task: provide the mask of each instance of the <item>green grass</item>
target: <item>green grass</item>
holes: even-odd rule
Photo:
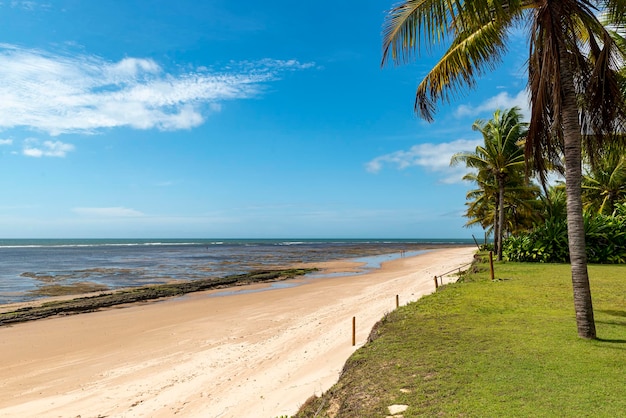
[[[373,331],[374,339],[349,358],[339,383],[320,398],[311,398],[295,417],[385,417],[388,413],[387,406],[394,404],[410,405],[403,417],[611,417],[626,416],[626,276],[626,266],[589,266],[599,340],[589,341],[577,337],[569,265],[496,263],[496,281],[490,281],[486,270],[471,275],[464,282],[443,287],[437,293],[390,313]]]

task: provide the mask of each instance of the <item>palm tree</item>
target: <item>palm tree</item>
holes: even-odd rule
[[[540,210],[540,202],[538,199],[541,193],[539,187],[533,183],[529,182],[527,178],[521,178],[515,183],[510,184],[507,188],[507,194],[505,200],[506,215],[505,216],[506,224],[504,227],[507,234],[513,234],[531,229],[540,219],[539,208]]]
[[[539,219],[540,203],[537,199],[540,194],[539,188],[535,185],[530,184],[524,176],[520,174],[509,178],[505,186],[506,190],[504,201],[503,235],[529,230]],[[476,183],[478,187],[467,192],[466,197],[466,203],[467,209],[465,215],[468,219],[465,225],[467,227],[479,225],[485,230],[487,236],[496,231],[498,222],[498,215],[499,211],[497,206],[498,188],[493,177],[486,178],[484,174],[480,175],[475,172],[470,172],[463,177],[464,180]],[[494,241],[498,241],[497,235]]]
[[[493,178],[484,178],[484,173],[479,174],[475,172],[469,172],[462,179],[476,183],[479,188],[470,190],[466,193],[466,203],[467,209],[464,216],[468,219],[464,227],[480,225],[485,232],[485,238],[495,232],[497,223],[497,214],[498,210],[496,206],[497,194],[497,187]]]
[[[590,210],[606,215],[612,214],[617,204],[621,202],[626,202],[626,150],[623,146],[612,145],[607,147],[599,154],[594,157],[596,161],[593,165],[589,164],[582,181],[582,189],[584,205],[585,209]]]
[[[555,161],[561,152],[565,156],[568,236],[575,310],[579,337],[596,339],[596,333],[586,260],[581,192],[581,155],[582,133],[599,140],[620,130],[616,125],[624,120],[626,109],[616,74],[616,54],[626,55],[598,18],[596,12],[603,11],[612,23],[623,28],[626,23],[626,0],[405,0],[389,12],[383,28],[383,66],[390,59],[398,63],[406,62],[422,49],[445,42],[450,45],[443,56],[418,86],[414,110],[425,119],[432,120],[437,100],[448,101],[464,86],[474,87],[476,76],[496,66],[505,52],[510,29],[516,26],[528,31],[530,46],[528,64],[531,116],[526,147],[527,158],[536,168],[545,184],[545,161]]]
[[[476,120],[471,128],[483,134],[484,144],[477,146],[474,152],[463,152],[452,155],[451,166],[463,162],[467,167],[478,169],[478,179],[484,182],[488,179],[494,179],[497,190],[496,201],[495,205],[497,209],[497,221],[494,235],[498,260],[502,260],[502,244],[505,207],[505,190],[508,180],[524,170],[525,163],[523,150],[519,147],[518,142],[526,136],[526,124],[521,122],[522,117],[519,108],[515,107],[503,112],[496,110],[491,121]]]
[[[556,184],[551,186],[543,192],[546,193],[540,197],[541,203],[540,205],[541,215],[544,221],[551,218],[556,219],[565,219],[567,215],[565,186],[561,181]]]
[[[468,208],[465,216],[469,219],[465,226],[470,227],[479,224],[485,231],[489,235],[496,230],[497,209],[496,205],[497,195],[497,187],[493,178],[485,178],[484,173],[471,172],[463,176],[463,180],[475,183],[479,188],[470,190],[466,193],[466,205]]]

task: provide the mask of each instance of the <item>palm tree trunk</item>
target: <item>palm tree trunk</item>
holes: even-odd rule
[[[582,169],[581,156],[581,147],[582,139],[571,64],[567,52],[562,49],[560,53],[560,75],[563,98],[562,109],[562,116],[564,140],[564,151],[566,172],[567,219],[569,248],[575,310],[578,333],[580,337],[588,339],[596,339],[596,333],[590,286],[588,277],[581,192]]]
[[[497,255],[497,260],[502,261],[503,226],[504,216],[504,184],[503,179],[498,177],[498,186],[499,190],[498,197],[499,205],[498,209],[499,213],[498,218],[498,227],[497,232],[498,236]]]
[[[497,255],[497,250],[499,245],[498,242],[499,234],[498,236],[499,214],[499,204],[497,196],[493,196],[495,197],[494,219],[493,229],[494,241],[494,251]]]

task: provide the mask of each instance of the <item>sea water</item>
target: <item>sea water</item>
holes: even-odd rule
[[[470,244],[471,240],[352,240],[208,239],[45,239],[39,240],[5,239],[0,241],[0,304],[38,299],[37,290],[48,285],[70,286],[79,283],[87,283],[105,286],[111,289],[169,282],[175,280],[190,280],[223,277],[229,275],[246,273],[254,270],[283,268],[296,263],[326,261],[340,259],[352,259],[366,263],[366,268],[374,268],[382,262],[403,254],[443,245]]]

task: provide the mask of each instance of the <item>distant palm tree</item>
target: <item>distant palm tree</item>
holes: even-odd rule
[[[497,109],[490,121],[478,120],[471,127],[483,135],[484,145],[477,146],[474,152],[463,152],[452,155],[451,166],[463,162],[468,167],[478,170],[478,179],[488,185],[488,179],[492,179],[497,188],[497,193],[495,203],[497,210],[497,221],[494,235],[498,260],[502,260],[502,249],[503,227],[505,220],[505,189],[509,180],[524,172],[525,163],[523,151],[517,143],[526,136],[526,124],[521,122],[522,116],[519,108],[515,107],[503,112]]]
[[[538,200],[541,194],[541,189],[526,178],[520,176],[520,179],[514,183],[512,182],[507,188],[507,194],[505,198],[505,208],[506,212],[505,219],[506,223],[504,226],[505,230],[505,234],[513,234],[531,229],[541,218],[540,214],[541,202]]]
[[[536,199],[540,196],[540,190],[538,186],[530,184],[522,172],[508,179],[504,199],[504,206],[505,212],[503,225],[504,235],[530,229],[539,219],[539,212],[542,203]],[[465,215],[469,219],[464,226],[469,227],[479,224],[489,236],[497,230],[499,209],[496,205],[498,198],[498,188],[495,183],[496,179],[490,176],[486,177],[484,173],[470,172],[463,177],[464,180],[474,182],[479,188],[467,191],[466,198],[467,209]]]
[[[496,207],[496,203],[498,192],[494,178],[485,178],[484,173],[479,174],[475,172],[470,172],[463,177],[463,180],[474,182],[479,188],[470,190],[466,193],[466,202],[467,210],[465,216],[469,219],[464,226],[469,227],[476,225],[480,225],[485,231],[488,236],[494,233],[496,229],[498,208]]]
[[[587,172],[583,175],[582,186],[583,200],[585,209],[591,210],[602,214],[611,215],[618,203],[626,202],[626,148],[617,145],[608,146],[600,153],[594,157],[596,161],[588,166]]]
[[[506,49],[510,29],[517,26],[526,30],[530,41],[530,51],[528,63],[531,116],[526,149],[527,158],[532,162],[545,183],[545,161],[555,161],[561,153],[565,156],[568,235],[575,309],[579,337],[597,338],[587,268],[581,194],[581,148],[583,132],[593,138],[605,138],[607,134],[621,131],[616,125],[626,117],[626,109],[616,76],[617,54],[626,55],[613,38],[596,16],[599,11],[606,13],[609,21],[623,28],[626,23],[626,0],[405,0],[389,12],[383,28],[383,65],[390,59],[398,63],[407,61],[422,49],[448,42],[449,47],[443,56],[417,87],[415,111],[427,120],[432,120],[436,101],[448,101],[464,86],[474,86],[476,77],[499,63]]]
[[[551,218],[556,219],[565,219],[567,215],[566,200],[565,185],[561,182],[560,182],[549,187],[546,191],[545,195],[541,195],[541,214],[543,219],[546,220]]]

